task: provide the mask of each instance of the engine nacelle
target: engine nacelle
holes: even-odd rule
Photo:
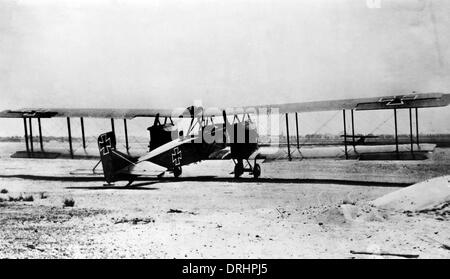
[[[167,143],[177,138],[178,138],[178,130],[171,120],[168,124],[166,118],[166,123],[162,124],[159,121],[159,117],[155,117],[155,121],[153,126],[147,128],[150,134],[150,139],[148,147],[149,147],[149,151],[151,151],[157,148],[162,145]]]
[[[258,135],[256,126],[254,123],[247,121],[231,124],[227,132],[228,133],[231,150],[231,157],[237,159],[244,159],[249,157],[253,152],[257,150],[258,146]]]

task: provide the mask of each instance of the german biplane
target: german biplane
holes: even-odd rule
[[[367,144],[366,140],[369,139],[374,139],[379,138],[379,136],[373,135],[341,135],[341,137],[343,137],[346,142],[347,145],[351,145],[353,144],[358,145],[362,145]],[[351,141],[347,140],[350,139],[351,139]]]
[[[162,167],[177,177],[181,175],[183,166],[206,160],[233,160],[235,165],[233,173],[237,179],[247,172],[257,179],[261,174],[261,168],[256,160],[301,159],[312,157],[322,151],[302,149],[299,143],[298,112],[342,111],[344,128],[343,155],[345,159],[356,158],[369,154],[394,153],[399,160],[408,154],[415,158],[421,158],[420,154],[426,153],[434,149],[434,145],[419,143],[418,110],[422,108],[441,107],[450,105],[450,94],[436,93],[412,93],[414,94],[368,98],[282,104],[222,109],[208,109],[192,106],[185,109],[75,109],[59,108],[49,109],[37,108],[0,111],[0,118],[22,118],[24,123],[26,150],[27,157],[34,157],[31,119],[38,119],[41,152],[45,153],[43,146],[40,119],[60,117],[67,118],[70,151],[73,158],[70,122],[71,118],[81,118],[83,145],[85,147],[83,118],[110,118],[112,123],[112,131],[100,134],[97,141],[104,177],[107,183],[124,180],[131,184],[136,177],[143,175],[138,168],[144,163],[150,162]],[[354,135],[354,110],[393,110],[395,127],[395,144],[378,146],[370,146],[362,144],[367,136]],[[258,130],[252,117],[262,111],[268,114],[275,113],[285,117],[287,140],[286,150],[260,147]],[[131,156],[129,151],[126,120],[139,117],[154,117],[154,124],[148,128],[150,135],[149,151],[141,156]],[[409,110],[410,144],[398,144],[397,111],[402,109]],[[124,119],[126,150],[122,152],[116,149],[116,137],[114,129],[114,119]],[[295,112],[297,144],[291,144],[288,116]],[[177,118],[189,119],[190,123],[186,133],[178,129],[173,120]],[[347,134],[346,115],[348,109],[351,113],[352,135]],[[416,139],[413,138],[412,112],[415,112],[416,124]]]

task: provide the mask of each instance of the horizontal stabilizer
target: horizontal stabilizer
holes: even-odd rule
[[[148,176],[155,177],[160,175],[161,173],[166,171],[167,169],[147,161],[143,161],[143,162],[138,163],[127,168],[127,173],[138,176]]]

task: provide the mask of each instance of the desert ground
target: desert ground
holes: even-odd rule
[[[0,198],[0,258],[240,258],[390,258],[386,256],[353,254],[349,251],[382,251],[417,255],[421,258],[450,258],[450,251],[440,244],[450,242],[450,212],[446,210],[417,213],[377,209],[370,205],[370,201],[406,186],[429,178],[450,174],[450,149],[437,149],[431,159],[423,161],[403,161],[307,160],[292,162],[283,161],[262,163],[262,179],[255,180],[246,175],[237,181],[232,176],[233,163],[228,161],[210,161],[184,167],[182,178],[174,179],[169,174],[161,180],[137,180],[133,187],[124,187],[124,182],[105,187],[101,175],[89,175],[89,170],[95,165],[96,160],[30,159],[10,158],[6,151],[10,147],[5,145],[0,156]],[[352,205],[354,212],[349,218],[342,209],[343,205]],[[64,206],[64,201],[73,199],[74,206]],[[34,197],[32,201],[19,200],[19,196]]]

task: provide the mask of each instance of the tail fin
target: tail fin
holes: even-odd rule
[[[129,180],[134,176],[128,173],[123,169],[135,163],[135,159],[116,150],[116,140],[114,132],[106,132],[108,133],[101,134],[98,138],[98,145],[105,179],[107,183],[109,183],[120,180]]]

